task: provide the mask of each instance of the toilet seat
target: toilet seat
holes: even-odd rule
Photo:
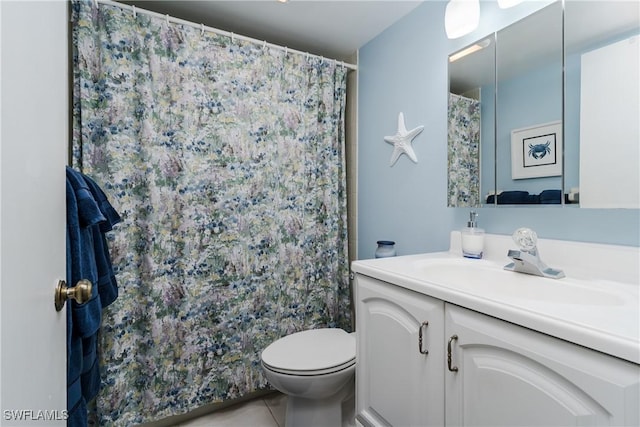
[[[323,328],[303,331],[286,336],[277,340],[264,349],[261,356],[262,362],[265,368],[284,374],[306,376],[323,375],[349,368],[355,364],[356,345],[354,336],[341,329],[335,328]]]
[[[290,370],[270,366],[263,361],[262,364],[264,369],[267,369],[277,373],[288,375],[305,376],[320,376],[335,373],[353,366],[355,365],[355,358],[349,362],[339,366],[326,369],[318,370]]]

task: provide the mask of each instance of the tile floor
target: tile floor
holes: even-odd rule
[[[174,427],[284,427],[284,423],[286,407],[286,396],[278,393],[274,393],[257,399],[235,405],[192,420],[186,421],[175,425]]]

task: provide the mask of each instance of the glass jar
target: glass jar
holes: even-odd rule
[[[393,241],[381,240],[377,242],[377,248],[375,252],[375,258],[380,258],[391,257],[396,256],[395,242]]]

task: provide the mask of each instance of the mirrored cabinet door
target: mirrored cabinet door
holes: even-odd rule
[[[640,208],[640,70],[640,2],[636,1],[566,1],[564,30],[565,40],[565,130],[567,143],[565,147],[565,191],[584,208]]]
[[[496,33],[496,185],[497,195],[493,201],[499,204],[563,204],[563,156],[564,144],[562,128],[563,95],[562,2],[552,4]]]
[[[640,1],[595,0],[591,1],[557,1],[449,56],[448,190],[448,207],[500,205],[578,206],[589,208],[640,208],[640,57]]]
[[[495,190],[495,141],[494,137],[495,71],[495,35],[492,34],[450,55],[449,60],[448,141],[448,173],[447,206],[452,207],[476,207],[485,203],[485,194]]]

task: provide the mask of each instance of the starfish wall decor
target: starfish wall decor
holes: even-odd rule
[[[418,162],[417,158],[411,144],[413,139],[424,129],[424,126],[419,126],[409,131],[407,131],[404,120],[403,112],[400,112],[398,118],[398,130],[396,134],[392,136],[385,136],[383,140],[395,146],[390,161],[390,166],[394,165],[402,153],[407,155],[414,163]]]

